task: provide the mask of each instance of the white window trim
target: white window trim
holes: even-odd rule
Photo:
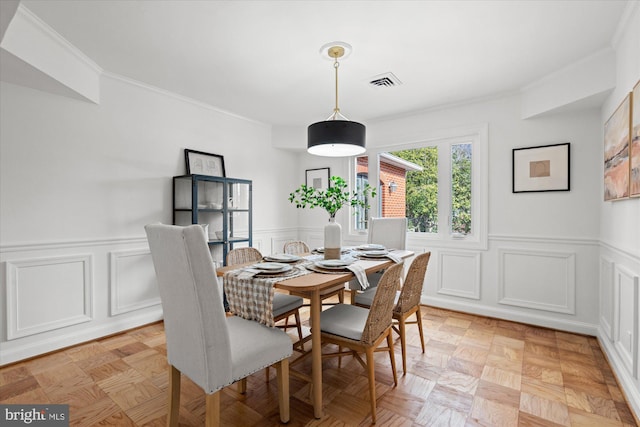
[[[427,145],[433,145],[450,150],[451,144],[465,143],[471,141],[473,145],[472,170],[472,224],[473,233],[463,237],[455,237],[450,233],[439,233],[435,234],[408,232],[408,241],[416,245],[449,248],[457,248],[481,250],[488,250],[488,178],[489,174],[488,149],[488,124],[482,124],[435,131],[421,138],[408,141],[401,141],[388,145],[366,149],[369,157],[369,182],[379,182],[379,153],[396,151],[421,147]],[[439,206],[444,206],[442,198],[448,197],[450,176],[443,179],[442,174],[448,171],[439,171],[439,182],[447,184],[440,188],[438,194]],[[450,215],[448,206],[445,213],[439,210],[439,230],[449,230]],[[353,237],[365,235],[364,231],[355,230],[353,221],[349,221],[349,236]],[[378,202],[371,204],[370,216],[380,216]],[[355,176],[355,162],[350,157],[348,169],[350,178]],[[354,179],[349,179],[350,185],[355,186]],[[349,215],[353,214],[350,207]]]

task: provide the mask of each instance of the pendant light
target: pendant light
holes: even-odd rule
[[[351,121],[341,114],[338,104],[338,71],[339,65],[338,58],[345,56],[345,46],[349,48],[349,45],[337,42],[327,47],[327,55],[334,59],[335,81],[335,106],[332,114],[324,121],[318,122],[308,126],[308,153],[319,156],[336,157],[342,157],[359,155],[365,153],[365,126],[360,123]],[[321,49],[324,50],[327,45]]]

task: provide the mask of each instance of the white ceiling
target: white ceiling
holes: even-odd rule
[[[342,62],[339,70],[341,111],[349,119],[363,122],[516,90],[598,51],[610,47],[627,1],[607,0],[567,1],[283,1],[55,0],[23,0],[23,4],[106,71],[150,84],[252,119],[277,125],[303,126],[327,118],[332,111],[334,102],[334,74],[332,62],[318,53],[322,45],[336,40],[348,43],[354,48],[352,54]],[[394,88],[375,88],[368,84],[369,78],[391,71],[404,83]]]

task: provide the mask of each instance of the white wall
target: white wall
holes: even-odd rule
[[[254,245],[266,253],[280,250],[284,241],[300,236],[312,244],[320,244],[325,212],[298,210],[286,201],[288,193],[304,181],[305,168],[331,167],[332,174],[347,176],[349,161],[293,154],[305,144],[306,129],[287,128],[271,130],[269,126],[240,118],[162,91],[106,74],[101,78],[99,105],[0,82],[0,305],[7,308],[0,317],[0,365],[162,318],[143,226],[151,221],[171,222],[171,176],[184,173],[184,147],[224,155],[228,176],[254,180]],[[591,110],[546,114],[522,121],[520,95],[514,94],[367,124],[369,147],[380,147],[414,141],[458,127],[489,126],[489,241],[487,250],[456,250],[413,238],[408,241],[409,249],[433,251],[424,298],[429,304],[599,336],[635,412],[640,413],[638,323],[640,259],[640,199],[602,203],[602,138],[604,122],[640,76],[640,8],[635,5],[615,41],[617,84],[601,111]],[[571,142],[571,192],[511,194],[511,149],[562,142]],[[346,235],[345,243],[358,243],[366,237]],[[345,224],[350,219],[345,209],[338,219]]]
[[[367,124],[367,145],[372,148],[392,146],[454,132],[459,128],[487,124],[489,131],[489,236],[488,250],[460,250],[409,235],[408,247],[419,252],[430,250],[432,254],[423,300],[428,304],[571,331],[596,335],[598,320],[598,231],[600,175],[597,171],[602,159],[600,112],[595,109],[561,114],[547,115],[525,120],[520,118],[520,96],[516,94],[494,99]],[[511,157],[513,148],[550,144],[571,142],[571,192],[525,193],[513,194],[511,186]],[[299,210],[302,237],[314,243],[322,240],[321,230],[316,226],[325,220],[326,213]],[[329,159],[322,161],[307,155],[300,155],[305,168],[330,166],[332,174],[348,176],[348,161]],[[339,219],[344,225],[350,220],[347,209],[340,211]],[[345,240],[356,243],[363,240],[364,236],[345,236]],[[538,271],[547,271],[547,276],[539,275]]]
[[[185,174],[184,147],[224,155],[227,176],[253,180],[254,206],[261,207],[255,214],[256,245],[270,251],[274,235],[296,237],[296,210],[281,202],[287,198],[287,184],[298,180],[294,165],[295,155],[271,147],[270,126],[234,116],[116,76],[104,75],[101,82],[101,101],[99,105],[1,82],[0,127],[0,260],[3,269],[0,291],[0,306],[9,308],[0,317],[0,364],[5,363],[159,319],[161,312],[143,226],[152,222],[171,223],[171,176]]]
[[[629,199],[611,202],[603,202],[603,190],[602,180],[599,188],[600,236],[601,242],[599,264],[600,268],[599,281],[600,305],[599,332],[598,337],[635,413],[640,415],[640,237],[640,198]],[[636,2],[628,7],[626,25],[620,27],[614,45],[616,52],[616,87],[604,104],[599,119],[601,128],[623,99],[640,79],[640,4]],[[598,171],[603,175],[603,165],[601,161]]]

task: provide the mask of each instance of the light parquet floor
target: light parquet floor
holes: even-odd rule
[[[377,353],[376,373],[378,404],[378,426],[599,426],[633,426],[637,425],[595,338],[550,330],[521,324],[428,307],[423,307],[423,320],[427,342],[425,354],[421,352],[416,326],[408,326],[408,373],[402,377],[399,343],[396,339],[396,354],[400,385],[394,389],[387,354]],[[0,368],[0,403],[38,404],[61,403],[70,405],[70,424],[77,426],[166,426],[167,369],[165,336],[161,322],[113,336],[93,341],[30,360]],[[370,424],[367,375],[357,362],[347,356],[339,368],[337,359],[324,360],[323,388],[324,418],[314,420],[307,383],[291,377],[291,426],[353,426]],[[279,426],[276,373],[272,369],[268,383],[263,371],[250,376],[246,395],[239,395],[233,385],[222,392],[221,417],[223,426]],[[183,376],[181,397],[180,424],[186,426],[204,426],[204,392]],[[310,361],[308,357],[295,368],[310,373]]]

